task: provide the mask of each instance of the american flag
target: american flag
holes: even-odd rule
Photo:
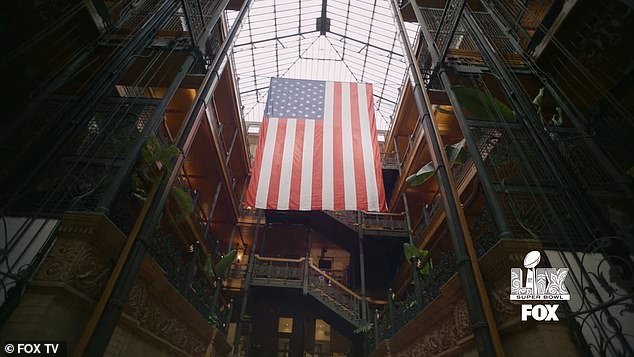
[[[260,129],[254,164],[245,204],[250,207],[279,210],[353,210],[382,211],[386,209],[379,150],[376,133],[371,84],[271,78],[267,104]]]

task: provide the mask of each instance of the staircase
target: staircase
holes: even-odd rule
[[[303,289],[304,295],[309,295],[352,325],[357,328],[363,324],[362,313],[363,299],[357,294],[304,258],[294,259],[289,259],[262,257],[255,255],[255,261],[251,285],[255,286],[276,287]]]

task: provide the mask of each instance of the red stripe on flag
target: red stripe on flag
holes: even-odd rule
[[[311,200],[311,210],[322,210],[322,187],[323,165],[323,120],[316,120],[314,130],[313,166]]]
[[[375,114],[373,108],[372,84],[366,84],[366,92],[368,107],[368,114],[370,121],[371,138],[373,147],[374,161],[376,181],[379,198],[379,211],[386,211],[385,192],[382,177],[382,173],[380,153],[378,145],[378,140],[375,119]]]
[[[342,121],[342,97],[341,82],[334,82],[333,97],[333,179],[334,210],[345,210],[345,192],[343,166]]]
[[[255,203],[260,174],[263,153],[264,145],[265,140],[269,122],[269,118],[264,117],[262,122],[260,126],[258,142],[256,149],[256,154],[252,168],[250,181],[248,189],[246,196],[245,205],[248,207],[255,207]]]
[[[267,198],[267,209],[277,209],[279,194],[280,180],[282,163],[282,159],[284,148],[285,138],[287,123],[287,119],[281,117],[278,121],[277,131],[273,155],[273,162],[271,170],[271,176],[269,186],[269,190]]]
[[[298,210],[300,203],[301,181],[302,171],[303,149],[304,137],[306,120],[298,119],[296,124],[294,144],[290,191],[289,206],[289,210]]]
[[[368,203],[366,181],[364,166],[361,132],[360,121],[360,113],[358,91],[359,84],[354,83],[350,85],[351,116],[352,132],[359,135],[352,135],[353,147],[353,154],[355,178],[355,183],[357,203],[357,210],[368,210]]]

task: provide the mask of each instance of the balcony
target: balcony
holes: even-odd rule
[[[108,279],[125,244],[126,238],[108,218],[101,214],[70,212],[65,214],[56,232],[55,243],[27,287],[20,303],[10,316],[1,333],[5,339],[31,338],[33,331],[38,331],[39,338],[68,341],[68,351],[74,350],[82,336],[86,323],[90,318],[97,303],[105,289]],[[145,257],[127,300],[124,304],[123,313],[106,353],[121,354],[154,354],[166,351],[170,354],[198,356],[203,355],[211,348],[218,356],[226,356],[232,347],[224,341],[223,332],[226,315],[230,308],[227,304],[210,305],[211,282],[199,273],[195,275],[191,274],[192,255],[179,255],[165,240],[157,239],[152,243],[166,254]],[[208,312],[216,311],[217,328],[208,322]],[[165,259],[170,259],[174,264],[166,264]],[[194,280],[187,280],[187,276],[194,276]],[[175,265],[184,261],[191,264]],[[152,345],[143,342],[151,339]]]
[[[454,258],[435,260],[433,267],[421,284],[422,293],[418,301],[415,296],[409,295],[389,301],[387,306],[381,311],[375,311],[373,328],[367,335],[367,344],[374,352],[370,355],[375,357],[399,354],[422,356],[430,356],[442,354],[462,354],[477,353],[468,315],[466,302],[460,286],[459,277],[453,273],[452,264],[445,264]],[[501,240],[480,258],[480,264],[499,331],[503,338],[504,349],[508,351],[522,351],[527,355],[561,355],[562,351],[576,351],[568,335],[568,328],[565,322],[545,324],[527,324],[520,321],[520,304],[509,300],[508,296],[510,289],[508,275],[511,268],[521,266],[525,252],[541,248],[539,243],[533,240]]]

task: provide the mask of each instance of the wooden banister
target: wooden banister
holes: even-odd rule
[[[255,258],[258,260],[265,261],[284,262],[295,263],[303,262],[306,258],[305,257],[297,258],[299,259],[285,258],[263,257],[262,257],[257,254],[255,254]]]
[[[338,281],[321,270],[313,264],[309,263],[310,267],[321,275],[328,279],[333,283],[354,297],[359,300],[362,300],[361,296],[360,296],[356,293]]]
[[[390,217],[403,217],[405,214],[405,212],[398,213],[380,212],[376,212],[362,211],[363,214],[371,216]]]
[[[388,301],[382,300],[376,300],[372,298],[368,297],[366,298],[368,302],[373,304],[380,305],[387,305],[388,303]]]

